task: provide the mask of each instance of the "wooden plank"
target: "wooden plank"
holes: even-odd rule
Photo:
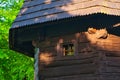
[[[57,77],[49,78],[45,78],[45,80],[96,80],[98,77],[96,75],[92,74],[81,74],[79,75],[75,75],[67,76]]]
[[[100,40],[97,40],[97,42],[96,46],[99,46],[98,50],[103,50],[110,51],[114,51],[118,52],[116,51],[120,52],[120,38],[118,36],[110,35],[109,36],[107,39],[102,40],[98,39]]]
[[[22,8],[30,7],[42,4],[44,4],[45,1],[43,0],[38,1],[40,0],[33,1],[35,0],[25,0],[25,3],[24,3]],[[50,1],[54,1],[56,0],[52,0]],[[47,1],[48,1],[49,0],[47,0]]]
[[[54,57],[55,62],[56,61],[63,60],[61,61],[66,60],[72,60],[81,59],[85,59],[93,57],[98,57],[100,55],[96,54],[80,54],[76,56],[75,55],[73,56],[64,56],[58,57],[60,56]]]
[[[49,38],[49,37],[44,41],[43,41],[38,44],[40,48],[52,47],[56,47],[57,43],[59,43],[59,40],[62,39],[64,43],[68,42],[72,42],[73,38],[75,41],[75,34],[69,34],[71,35],[66,35],[57,37]]]
[[[39,58],[38,57],[40,52],[39,48],[35,48],[35,53],[34,57],[35,61],[34,66],[35,70],[34,74],[35,74],[34,78],[35,76],[35,80],[38,80],[39,75],[38,70],[39,72]]]
[[[120,80],[120,77],[116,78],[117,77],[107,78],[109,77],[101,79],[99,80]]]
[[[115,40],[117,41],[115,42],[114,42],[110,39],[107,41],[102,41],[102,40],[97,42],[98,45],[109,46],[116,46],[120,47],[119,44],[120,46],[120,41]]]
[[[60,0],[62,1],[55,1],[51,4],[45,4],[45,3],[37,5],[33,7],[29,7],[28,9],[26,8],[21,9],[21,11],[19,15],[22,14],[23,17],[21,18],[17,18],[16,21],[23,20],[25,20],[26,17],[29,18],[35,18],[35,17],[48,15],[61,12],[66,11],[64,10],[60,10],[63,8],[68,6],[65,5],[68,5],[72,8],[67,7],[69,8],[65,8],[69,10],[68,11],[72,10],[76,10],[75,9],[80,7],[81,6],[77,7],[77,5],[80,5],[84,3],[79,2],[81,1],[76,0],[76,3],[75,1],[73,5],[70,0],[68,1],[64,1]],[[94,1],[89,2],[89,0],[86,4],[94,2]],[[71,7],[74,5],[76,7]],[[45,13],[45,12],[49,12],[50,13]],[[27,16],[28,14],[31,16]],[[21,12],[25,11],[24,12],[24,13]],[[83,7],[82,5],[81,7]]]
[[[50,3],[50,2],[54,5],[50,7],[52,7],[57,6],[53,4],[57,1],[60,3],[56,3],[59,4],[60,4],[61,1],[61,3],[65,3],[68,4],[66,3],[71,2],[71,0],[64,1],[60,0],[49,0],[51,1],[47,0],[46,1],[44,0],[39,0],[41,1],[37,0],[35,1],[33,0],[30,2],[32,3],[28,2],[25,1],[25,5],[24,3],[23,8],[27,7],[31,7],[36,5],[40,5],[45,6],[45,4],[48,5],[47,7],[51,5],[46,3]],[[79,0],[81,1],[76,0],[72,0],[72,4],[73,3],[78,2],[82,2],[93,1],[91,0]]]
[[[107,66],[111,66],[116,67],[114,66],[119,67],[120,67],[120,61],[115,61],[117,62],[113,61],[105,61],[105,62]]]
[[[119,51],[120,53],[120,47],[118,45],[120,44],[117,44],[112,46],[106,45],[108,46],[103,46],[104,48],[104,50],[113,51]]]
[[[76,59],[72,60],[65,60],[61,61],[63,60],[59,61],[54,61],[50,64],[45,66],[47,67],[51,67],[64,66],[69,66],[79,64],[83,65],[81,64],[86,64],[93,63],[94,64],[96,58],[94,57],[91,58],[83,59],[74,60]]]
[[[106,57],[106,59],[102,61],[101,62],[103,66],[103,70],[102,68],[101,72],[114,73],[119,73],[120,75],[120,61],[119,63],[120,58],[116,57]]]
[[[92,52],[93,53],[98,52],[93,48],[95,47],[91,46],[88,42],[84,43],[79,43],[78,46],[78,53],[88,53],[88,54]]]
[[[116,73],[120,73],[120,66],[118,67],[114,67],[108,66],[110,67],[107,66],[105,70],[102,72],[107,72]]]
[[[101,75],[103,77],[111,77],[112,76],[116,77],[120,77],[120,73],[110,72],[106,72],[98,74],[99,75]]]
[[[119,8],[119,4],[113,3],[110,5],[98,4],[99,2],[98,0],[98,2],[93,0],[89,0],[83,3],[82,1],[81,3],[81,0],[80,1],[76,0],[73,4],[71,1],[63,1],[63,4],[62,1],[56,1],[55,3],[49,4],[38,5],[33,7],[27,8],[29,9],[23,8],[21,11],[22,15],[24,17],[18,18],[14,21],[18,21],[18,22],[22,20],[26,20],[26,18],[30,19],[33,18],[31,19],[42,16],[46,16],[47,18],[47,15],[50,15],[63,12],[66,11],[64,12],[68,11],[66,12],[70,12],[73,13],[70,11],[78,10],[79,9],[80,10],[88,8],[89,9],[90,8],[92,8],[97,7],[95,8],[99,7],[99,8],[103,7],[106,8],[104,6],[108,7],[112,7],[111,5],[118,5],[113,7],[115,8],[117,8],[115,9]],[[83,5],[84,6],[79,6],[79,5]],[[24,13],[22,13],[23,12],[24,10]],[[101,11],[96,11],[99,12]],[[48,12],[50,13],[45,13]],[[97,3],[98,5],[96,5]],[[90,10],[86,10],[88,11]],[[29,13],[29,17],[28,15]]]
[[[45,56],[48,58],[50,58],[54,61],[60,61],[73,60],[82,60],[92,58],[98,58],[98,54],[82,54],[75,56],[76,55],[70,56],[55,56],[50,54],[52,53],[48,53],[51,55],[49,56]],[[42,63],[42,61],[39,62]],[[39,56],[39,58],[40,58],[40,57]]]
[[[37,0],[35,1],[33,0],[25,0],[25,5],[24,3],[23,8],[28,7],[30,7],[35,5],[44,4],[48,2],[54,3],[52,2],[61,1],[59,0],[49,0],[51,1],[47,0],[46,1],[44,0],[39,0],[41,1]],[[106,0],[107,2],[118,3],[120,2],[116,0],[117,1]],[[79,2],[88,2],[93,0],[80,0]],[[79,1],[77,0],[72,0],[72,2],[73,3],[77,2]],[[71,1],[71,0],[66,0],[68,1],[64,1],[64,3],[69,1],[70,3]],[[63,3],[62,0],[61,2]],[[30,2],[31,2],[31,3],[30,4]],[[54,6],[55,6],[55,5],[54,4]]]
[[[120,57],[106,57],[107,62],[108,61],[119,62],[120,61]]]
[[[120,57],[120,51],[106,51],[105,53],[106,57]]]
[[[119,44],[112,45],[114,44],[110,45],[105,45],[101,43],[102,44],[98,45],[100,44],[96,45],[97,50],[103,50],[107,52],[107,51],[116,52],[120,52],[120,49]],[[108,44],[110,44],[109,42]]]
[[[50,55],[54,57],[57,56],[57,52],[54,46],[50,46],[52,47],[48,46],[50,47],[40,48],[40,49],[42,53],[50,53]]]
[[[75,75],[83,73],[94,73],[96,70],[96,66],[94,64],[88,63],[90,64],[84,64],[80,65],[82,64],[78,65],[64,66],[60,67],[46,68],[43,70],[41,72],[44,77],[51,77],[64,76],[71,75]]]
[[[100,76],[99,80],[120,80],[120,76],[116,76],[110,75],[112,76],[101,75],[103,76]]]

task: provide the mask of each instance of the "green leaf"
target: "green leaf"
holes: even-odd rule
[[[33,80],[34,72],[34,59],[21,54],[13,51],[9,50],[8,43],[8,36],[9,30],[13,22],[16,17],[16,16],[20,10],[21,7],[23,3],[23,0],[0,0],[0,80],[22,80],[24,79],[29,80]]]

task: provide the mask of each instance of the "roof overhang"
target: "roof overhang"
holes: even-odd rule
[[[34,48],[32,45],[32,40],[34,39],[38,39],[41,41],[42,41],[47,37],[53,37],[62,35],[67,34],[71,34],[77,32],[86,31],[88,27],[103,28],[107,28],[111,29],[115,24],[120,23],[120,1],[116,0],[73,0],[65,0],[67,1],[61,0],[52,0],[49,2],[51,0],[40,0],[34,1],[26,1],[25,2],[19,14],[13,24],[9,34],[10,46],[11,49],[25,54],[32,57],[34,56]],[[120,30],[120,28],[116,28],[118,29],[114,32],[119,32],[116,34],[119,34]]]

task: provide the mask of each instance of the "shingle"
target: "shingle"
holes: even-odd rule
[[[98,12],[109,14],[113,14],[113,13],[112,9],[113,10],[119,11],[116,13],[114,13],[114,15],[116,14],[118,15],[120,8],[119,10],[120,6],[119,3],[115,3],[111,4],[110,2],[104,1],[104,3],[99,1],[100,2],[92,1],[84,2],[84,3],[80,1],[80,4],[79,1],[73,4],[68,4],[67,0],[66,2],[62,1],[58,1],[60,2],[55,2],[49,5],[50,4],[46,5],[47,4],[43,5],[36,6],[32,8],[28,8],[27,11],[20,15],[23,15],[19,17],[19,15],[15,21],[17,21],[21,20],[34,18],[42,16],[54,14],[60,12],[65,12],[63,11],[69,12],[71,11],[72,13],[72,10],[76,10],[78,9],[83,10],[87,8],[88,8],[87,13],[85,13],[85,11],[83,15],[85,15],[91,13],[91,11],[89,11],[89,7],[90,8],[94,7],[99,10]],[[101,6],[102,7],[98,9],[97,6]],[[79,13],[81,15],[83,13],[82,11],[81,14]],[[69,5],[64,5],[67,4]],[[25,7],[24,9],[26,9]],[[82,6],[79,6],[80,5]],[[103,7],[105,8],[102,8]],[[27,13],[29,14],[26,14]]]
[[[61,0],[63,1],[55,1],[50,4],[44,4],[46,3],[42,4],[41,4],[34,6],[28,7],[30,8],[23,13],[21,14],[23,15],[28,13],[37,12],[35,11],[40,11],[53,8],[55,7],[64,6],[68,4],[70,4],[75,3],[73,4],[79,3],[83,3],[81,1],[71,2],[69,1],[71,0],[65,0],[67,1]],[[22,13],[22,10],[25,11],[23,10],[27,8],[24,8],[22,9],[21,10]]]
[[[42,23],[43,22],[50,21],[55,19],[59,19],[71,17],[78,16],[88,15],[94,13],[102,13],[107,14],[104,12],[99,11],[99,9],[104,10],[108,9],[107,8],[102,6],[96,6],[94,7],[93,5],[93,7],[82,9],[83,10],[79,9],[70,11],[67,12],[63,11],[59,13],[51,14],[54,13],[54,9],[52,12],[52,10],[48,12],[50,13],[52,13],[44,16],[38,16],[34,18],[30,18],[28,19],[15,22],[13,25],[16,24],[16,25],[20,23],[21,23],[22,26],[29,24]],[[108,10],[112,12],[109,14],[114,15],[120,15],[118,14],[117,13],[117,12],[120,13],[120,10],[110,9]],[[58,12],[57,9],[56,12]],[[89,12],[90,11],[92,12]]]

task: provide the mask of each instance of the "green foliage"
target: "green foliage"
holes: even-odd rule
[[[34,64],[33,66],[34,61],[33,58],[28,57],[24,55],[17,53],[13,51],[9,50],[8,43],[8,38],[9,28],[11,27],[12,23],[16,17],[16,16],[18,13],[23,3],[23,0],[0,0],[0,80],[33,80],[34,68],[33,70]]]

